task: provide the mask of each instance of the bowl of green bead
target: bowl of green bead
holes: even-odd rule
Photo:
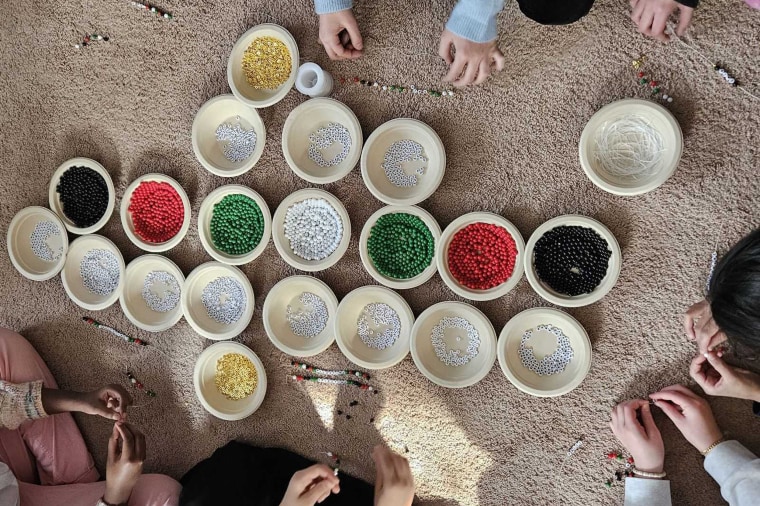
[[[359,243],[361,260],[368,273],[381,284],[396,289],[405,289],[417,287],[430,279],[438,269],[435,259],[435,252],[441,237],[441,229],[435,218],[422,208],[415,206],[397,206],[391,205],[380,209],[369,218],[363,227]]]
[[[269,242],[272,222],[270,211],[263,197],[253,190],[243,185],[226,185],[216,189],[205,198],[200,209],[198,221],[199,236],[204,249],[216,260],[229,265],[240,265],[253,261],[263,252]]]

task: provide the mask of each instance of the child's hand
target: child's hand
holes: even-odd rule
[[[614,434],[621,443],[630,453],[634,460],[636,468],[646,472],[653,472],[658,473],[663,471],[664,463],[664,444],[659,430],[655,424],[648,401],[641,399],[636,399],[620,403],[612,409],[612,419],[610,426]],[[639,421],[639,411],[641,420]]]
[[[719,355],[713,352],[709,352],[704,355],[697,356],[692,362],[690,368],[690,375],[708,395],[728,397],[751,400],[760,402],[760,375],[747,370],[733,367],[724,362]]]
[[[463,38],[446,29],[441,36],[439,54],[451,68],[443,80],[454,84],[454,86],[461,87],[473,84],[482,84],[491,73],[491,65],[493,61],[498,72],[503,70],[505,61],[503,54],[498,48],[495,41],[484,43],[477,43]],[[451,46],[454,46],[454,57],[451,53]]]
[[[379,445],[373,449],[372,457],[375,462],[377,471],[374,502],[375,506],[411,506],[413,501],[415,488],[412,473],[407,459],[392,452],[383,446]]]
[[[656,401],[656,405],[669,417],[684,436],[695,448],[701,452],[705,450],[721,438],[722,434],[715,420],[709,405],[704,399],[682,385],[671,385],[649,396]]]
[[[354,59],[358,58],[362,55],[363,41],[356,20],[351,9],[320,15],[319,40],[324,47],[327,54],[331,60]]]
[[[290,481],[287,490],[279,506],[313,506],[318,503],[322,502],[332,493],[336,494],[340,492],[339,481],[338,477],[334,475],[334,470],[323,464],[315,464],[294,474]]]
[[[673,0],[630,0],[632,9],[631,18],[638,27],[639,32],[665,42],[669,41],[670,37],[664,33],[668,19],[675,10],[679,9],[679,19],[676,32],[679,37],[685,34],[689,26],[693,13],[694,9],[681,4]]]
[[[127,409],[132,403],[132,399],[129,393],[120,385],[112,384],[98,390],[82,394],[82,405],[80,411],[87,414],[103,416],[103,417],[117,421],[122,421],[126,416]]]
[[[109,504],[127,504],[133,488],[142,473],[143,463],[146,457],[145,437],[140,431],[128,424],[119,422],[114,425],[112,436],[109,440],[104,501]]]
[[[726,336],[719,328],[712,316],[711,310],[708,300],[703,300],[692,305],[687,311],[685,316],[684,325],[687,336],[691,340],[696,340],[698,345],[699,353],[703,354],[727,340]]]

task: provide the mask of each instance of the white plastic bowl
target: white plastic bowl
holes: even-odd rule
[[[227,64],[227,77],[229,85],[234,95],[244,103],[251,107],[260,108],[268,107],[282,100],[294,85],[300,63],[299,50],[294,38],[286,29],[279,25],[266,23],[252,27],[239,38],[233,47]],[[243,54],[255,38],[267,36],[277,38],[287,46],[291,57],[291,72],[288,80],[276,89],[272,90],[257,90],[249,85],[242,69]]]
[[[247,347],[239,343],[227,341],[213,344],[204,350],[197,359],[193,377],[196,394],[203,407],[210,413],[220,419],[231,421],[241,420],[253,414],[261,405],[266,395],[267,385],[267,377],[263,364],[257,355]],[[241,400],[231,400],[221,394],[215,384],[216,370],[216,364],[221,357],[231,353],[243,355],[250,359],[257,371],[258,381],[257,387],[251,395]]]
[[[588,305],[601,299],[614,287],[620,274],[622,259],[620,247],[616,239],[606,226],[594,219],[579,215],[564,215],[552,219],[546,222],[534,231],[527,243],[524,258],[525,264],[524,268],[526,276],[531,286],[542,298],[554,304],[565,307],[578,307]],[[534,261],[534,250],[536,243],[545,233],[554,228],[562,225],[569,226],[578,226],[590,228],[597,232],[601,237],[605,239],[612,253],[609,259],[606,275],[595,289],[591,293],[575,296],[569,296],[557,292],[540,280],[535,270]]]
[[[430,279],[438,269],[435,252],[440,248],[441,230],[435,218],[422,208],[415,206],[385,206],[371,215],[363,227],[359,243],[360,256],[365,269],[375,280],[384,285],[396,289],[405,289],[417,287]],[[367,244],[372,228],[380,217],[387,214],[395,214],[402,213],[413,215],[419,218],[426,224],[434,239],[435,249],[430,265],[422,272],[416,276],[408,279],[399,279],[387,277],[378,271],[369,255]]]
[[[505,326],[500,335],[497,347],[497,353],[500,367],[511,383],[522,391],[538,397],[551,397],[566,394],[578,386],[586,376],[590,368],[592,355],[591,343],[585,330],[573,317],[561,311],[550,308],[534,308],[522,312],[513,317]],[[560,328],[570,341],[574,356],[564,371],[558,374],[541,376],[524,367],[519,355],[519,350],[523,334],[542,324],[550,324]],[[556,348],[556,337],[548,332],[535,330],[529,344],[543,356],[553,353]]]
[[[174,276],[178,283],[181,295],[185,279],[183,273],[175,263],[163,256],[152,254],[148,254],[136,258],[130,262],[126,268],[124,288],[119,299],[122,310],[129,320],[139,328],[151,332],[161,332],[173,327],[183,316],[181,300],[177,302],[175,308],[167,312],[157,312],[149,307],[142,295],[145,279],[148,274],[155,271],[164,271]]]
[[[225,185],[211,192],[204,200],[199,211],[198,222],[199,237],[204,248],[215,260],[232,265],[240,265],[248,263],[257,258],[265,249],[271,237],[272,220],[269,208],[262,196],[246,186],[240,185]],[[231,255],[223,252],[215,247],[211,238],[210,225],[213,216],[214,206],[227,196],[241,193],[256,202],[262,213],[264,222],[264,228],[261,240],[257,246],[247,254],[241,255]]]
[[[342,102],[329,98],[313,98],[303,103],[291,111],[283,127],[282,140],[283,153],[288,164],[295,174],[307,181],[318,184],[325,184],[337,181],[345,176],[356,166],[361,154],[363,141],[361,125],[352,110]],[[332,167],[321,167],[308,156],[308,151],[311,143],[308,137],[320,128],[325,127],[330,123],[338,123],[348,130],[352,141],[347,157],[340,163]],[[333,154],[332,149],[328,148],[327,153]]]
[[[495,299],[505,295],[515,287],[522,277],[524,270],[523,258],[525,249],[525,243],[519,231],[512,223],[501,216],[492,213],[480,212],[474,212],[463,215],[455,220],[443,231],[439,246],[436,250],[436,256],[439,274],[445,283],[454,293],[468,299],[482,301]],[[452,240],[456,233],[468,226],[477,223],[484,223],[496,225],[505,229],[513,238],[516,246],[517,254],[512,275],[503,283],[487,290],[477,290],[466,287],[458,282],[450,272],[448,262],[448,251]]]
[[[50,208],[56,213],[63,223],[68,231],[78,235],[83,235],[92,234],[98,231],[107,223],[111,216],[115,205],[115,191],[111,177],[102,165],[91,159],[78,157],[68,160],[59,166],[52,176],[49,186],[48,196]],[[93,226],[82,228],[77,227],[63,212],[63,207],[56,189],[62,175],[70,168],[77,166],[82,166],[90,168],[102,176],[108,189],[109,196],[106,210],[102,217]]]
[[[274,285],[267,295],[263,306],[262,317],[265,330],[270,340],[278,349],[287,354],[297,357],[308,357],[316,355],[326,350],[335,340],[334,323],[339,302],[330,287],[323,282],[311,276],[298,275],[285,278]],[[299,298],[303,292],[310,292],[321,298],[327,307],[328,315],[328,320],[323,332],[311,338],[307,338],[297,335],[293,332],[287,319],[287,305],[293,305],[297,308],[302,307]]]
[[[382,202],[393,205],[414,205],[430,197],[441,183],[445,171],[446,156],[443,144],[435,131],[429,126],[421,121],[405,118],[398,118],[386,122],[373,131],[364,144],[361,157],[361,171],[365,184],[372,194]],[[418,175],[418,183],[411,187],[398,187],[391,183],[382,166],[386,151],[394,142],[408,139],[417,142],[423,147],[426,159],[424,175]],[[401,167],[410,175],[420,164],[419,162],[409,162],[410,167]]]
[[[203,104],[196,114],[192,128],[192,144],[195,155],[198,160],[209,172],[222,177],[232,177],[241,175],[253,168],[260,158],[263,152],[266,140],[266,128],[257,111],[230,94],[225,94],[213,98]],[[253,129],[256,135],[256,144],[253,152],[247,159],[237,162],[227,159],[224,154],[221,143],[217,140],[216,132],[218,127],[226,122],[234,126],[240,124],[241,128],[248,130]]]
[[[133,244],[146,251],[155,253],[166,251],[176,246],[183,240],[190,226],[191,214],[190,202],[186,193],[180,184],[171,177],[161,174],[154,173],[141,176],[132,182],[126,189],[121,201],[120,212],[122,225],[127,236]],[[142,182],[149,182],[168,183],[177,193],[182,201],[184,212],[183,222],[178,233],[168,240],[161,243],[153,243],[145,241],[136,235],[134,226],[129,208],[131,199],[134,192]]]
[[[13,265],[24,277],[36,281],[44,281],[57,275],[64,267],[69,246],[67,232],[62,221],[49,209],[37,206],[31,206],[23,209],[16,214],[8,226],[7,241],[8,254]],[[37,224],[44,221],[53,222],[59,229],[59,237],[50,237],[46,242],[54,251],[61,247],[62,251],[61,256],[55,262],[49,262],[38,257],[32,252],[31,237]]]
[[[102,310],[112,305],[120,296],[124,287],[125,273],[125,266],[122,254],[113,242],[101,235],[85,235],[76,239],[70,244],[64,267],[61,273],[62,285],[72,301],[82,308],[88,310]],[[81,262],[85,255],[93,249],[102,249],[111,251],[116,257],[120,265],[119,282],[117,288],[107,295],[100,295],[92,292],[84,286],[80,269]]]

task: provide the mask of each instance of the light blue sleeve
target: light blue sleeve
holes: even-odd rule
[[[455,34],[471,41],[480,43],[492,41],[498,37],[496,17],[504,6],[504,0],[458,0],[445,27]]]
[[[353,5],[353,0],[314,0],[315,10],[317,14],[324,14],[331,13],[343,10],[351,9]]]
[[[715,447],[707,456],[704,463],[705,470],[720,484],[722,497],[732,506],[746,506],[757,505],[760,497],[760,459],[738,442],[731,440],[722,443]]]

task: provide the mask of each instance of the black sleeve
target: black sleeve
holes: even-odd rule
[[[685,6],[693,8],[697,8],[699,1],[700,0],[675,0],[679,3]]]
[[[760,416],[760,402],[753,402],[753,411],[755,415]]]

